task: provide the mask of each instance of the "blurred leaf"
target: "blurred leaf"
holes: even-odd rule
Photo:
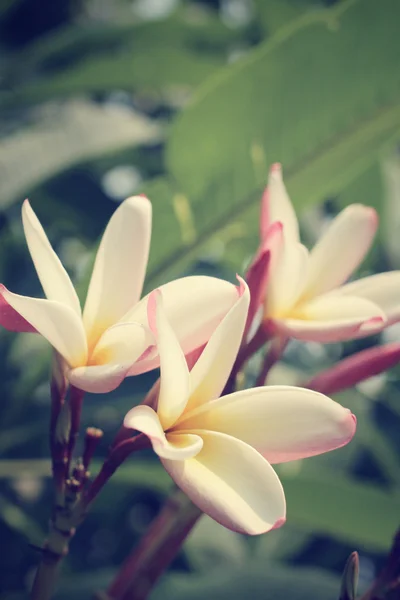
[[[267,0],[256,0],[257,12],[263,27],[268,35],[273,34],[288,23],[302,16],[306,11],[315,10],[325,10],[322,2],[317,0]]]
[[[236,224],[242,230],[234,245],[240,245],[242,261],[256,245],[258,221],[258,203],[269,165],[279,159],[285,165],[285,180],[297,208],[338,193],[372,164],[383,147],[398,137],[400,128],[400,90],[397,77],[400,47],[395,15],[400,18],[400,4],[392,0],[384,0],[379,6],[372,0],[348,0],[327,11],[308,14],[286,27],[242,60],[221,72],[202,87],[193,101],[175,122],[167,147],[167,163],[171,173],[190,202],[190,207],[198,232],[196,239],[185,247],[185,252],[198,248],[213,236]],[[171,268],[183,257],[177,251],[183,247],[177,243],[157,267],[158,272]],[[230,258],[230,247],[225,254]]]
[[[390,494],[376,487],[351,480],[338,473],[315,472],[313,476],[309,474],[294,476],[281,466],[278,470],[285,492],[287,503],[287,521],[294,525],[306,528],[314,533],[320,533],[330,535],[334,538],[351,544],[362,545],[366,548],[377,551],[385,551],[390,547],[391,539],[398,525],[398,508],[400,501],[400,492]]]
[[[113,91],[117,89],[132,90],[142,87],[159,91],[170,85],[197,85],[220,66],[226,63],[228,44],[238,37],[238,33],[229,29],[210,12],[202,11],[191,17],[183,10],[162,21],[90,27],[70,27],[44,39],[24,53],[17,56],[9,76],[13,82],[12,92],[4,92],[0,100],[7,104],[18,102],[23,104],[45,100],[59,96],[92,92]]]
[[[45,536],[44,533],[34,520],[30,517],[19,507],[14,503],[10,502],[5,496],[0,495],[0,518],[11,528],[23,536],[28,538],[30,542],[36,545],[40,545],[43,541]]]
[[[381,213],[385,194],[383,186],[381,164],[377,161],[356,178],[340,192],[336,201],[337,205],[341,209],[352,203],[361,203],[369,206],[373,206],[377,211]]]
[[[249,553],[247,544],[244,537],[234,532],[227,529],[207,516],[205,514],[197,523],[185,542],[184,548],[185,554],[194,570],[203,572],[208,574],[213,571],[235,567],[238,567],[244,564]]]
[[[29,189],[69,166],[97,156],[137,144],[157,140],[161,137],[159,127],[144,117],[131,110],[118,107],[103,107],[87,101],[72,101],[61,106],[45,106],[34,125],[2,139],[0,153],[1,175],[0,184],[1,206],[6,206]]]
[[[382,211],[381,237],[382,243],[393,268],[399,268],[400,264],[400,247],[398,237],[400,226],[400,156],[398,151],[390,153],[382,162],[382,171],[381,175],[383,180],[382,191],[382,202],[383,206]]]
[[[278,565],[266,565],[262,562],[250,561],[240,568],[222,570],[210,573],[206,576],[170,575],[164,578],[150,596],[150,600],[203,600],[208,597],[214,600],[243,600],[243,598],[257,598],[265,600],[337,600],[340,583],[339,579],[322,570],[312,569],[289,568]]]

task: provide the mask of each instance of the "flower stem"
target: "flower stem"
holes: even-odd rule
[[[256,386],[264,386],[268,374],[270,370],[276,363],[280,358],[288,342],[287,338],[277,337],[271,341],[271,346],[266,355],[263,362],[258,376],[256,382]]]
[[[64,504],[56,506],[54,512],[50,525],[50,532],[42,550],[42,557],[34,581],[31,594],[31,600],[50,600],[55,586],[59,566],[63,558],[68,552],[68,548],[70,540],[75,533],[76,526],[80,523],[84,516],[84,507],[80,501],[80,483],[73,480],[69,480],[67,490],[64,497]]]
[[[135,550],[127,559],[109,588],[106,596],[112,600],[145,600],[156,582],[160,576],[173,560],[187,536],[190,532],[202,513],[181,490],[177,490],[169,497],[161,511],[155,519]],[[99,595],[95,598],[105,597]]]

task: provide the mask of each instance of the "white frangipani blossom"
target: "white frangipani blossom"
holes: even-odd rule
[[[353,437],[356,425],[354,416],[346,409],[320,393],[300,388],[285,386],[260,387],[220,396],[228,379],[242,339],[249,303],[249,289],[242,280],[236,302],[214,332],[193,368],[189,371],[184,354],[164,308],[163,292],[153,292],[148,301],[149,323],[156,340],[160,357],[160,387],[157,410],[145,405],[134,407],[125,418],[125,426],[143,433],[150,439],[152,447],[175,482],[201,510],[228,528],[247,534],[259,534],[282,525],[286,516],[285,498],[281,483],[271,464],[313,456],[345,445]]]
[[[312,250],[308,251],[300,241],[298,221],[282,179],[282,171],[279,163],[271,167],[268,184],[262,200],[260,248],[248,274],[248,280],[252,292],[262,270],[261,261],[265,261],[262,292],[258,291],[259,306],[263,305],[263,320],[268,330],[282,335],[310,341],[331,342],[340,341],[371,334],[380,330],[386,325],[400,318],[400,271],[379,274],[346,284],[345,283],[359,265],[371,246],[378,224],[378,218],[375,209],[359,204],[348,205],[332,222]],[[252,275],[257,270],[257,276]]]
[[[89,392],[107,392],[117,387],[125,376],[147,371],[159,364],[153,336],[147,325],[147,298],[140,299],[148,260],[151,232],[151,204],[145,196],[135,196],[128,199],[119,206],[109,221],[98,250],[83,312],[73,284],[55,252],[28,201],[24,202],[22,210],[23,226],[29,250],[46,297],[41,299],[18,295],[0,286],[0,325],[12,331],[36,332],[42,335],[55,349],[65,375],[73,386]],[[195,276],[178,279],[162,286],[167,313],[186,352],[192,351],[205,343],[217,325],[236,300],[236,287],[225,281],[210,277]]]

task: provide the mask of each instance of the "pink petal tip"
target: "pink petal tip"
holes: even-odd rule
[[[271,529],[272,530],[278,529],[279,528],[283,526],[286,522],[286,518],[282,517],[283,518],[278,519],[275,523]]]

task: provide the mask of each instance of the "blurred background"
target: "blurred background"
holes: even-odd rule
[[[304,240],[311,245],[338,211],[349,203],[360,202],[376,207],[380,215],[380,234],[360,273],[364,274],[400,268],[400,101],[400,2],[392,0],[157,0],[0,0],[0,279],[13,291],[38,296],[42,293],[25,244],[20,216],[21,201],[27,196],[83,298],[95,245],[116,205],[131,194],[145,192],[153,203],[154,227],[146,290],[177,276],[192,273],[213,274],[234,281],[235,272],[243,272],[258,244],[259,202],[270,163],[281,160],[287,185],[301,220]],[[284,528],[252,540],[228,531],[205,518],[201,520],[151,599],[242,599],[338,599],[340,573],[351,550],[359,550],[361,563],[360,592],[367,587],[383,563],[400,517],[400,369],[394,369],[336,397],[358,415],[358,434],[350,446],[330,454],[278,467],[288,501],[288,521]],[[52,500],[47,433],[49,413],[49,348],[37,336],[0,331],[0,599],[17,600],[26,597],[39,556],[32,546],[44,543]],[[151,521],[172,486],[168,476],[150,453],[128,461],[99,497],[74,539],[63,567],[57,600],[89,598],[92,591],[104,588]],[[400,341],[400,326],[393,326],[380,336],[346,344],[290,343],[282,363],[273,370],[270,383],[299,383],[346,355],[379,342]],[[127,410],[140,401],[158,374],[128,379],[114,394],[86,396],[82,425],[99,427],[105,431],[93,468],[95,472]],[[249,371],[249,384],[257,366],[256,356]]]

